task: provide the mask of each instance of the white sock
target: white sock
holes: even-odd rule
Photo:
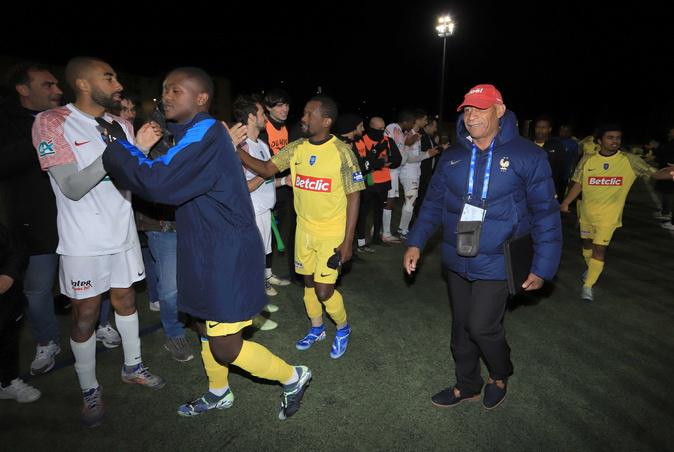
[[[85,391],[99,386],[96,376],[96,338],[95,333],[86,341],[81,343],[75,342],[71,337],[70,342],[72,352],[75,358],[75,362],[74,367],[76,371],[81,389]]]
[[[358,247],[362,247],[366,245],[366,240],[364,239],[357,239],[357,241]]]
[[[122,340],[122,346],[124,354],[124,364],[129,367],[142,363],[141,354],[141,350],[139,334],[139,321],[137,311],[133,314],[128,316],[121,316],[115,312],[115,321],[117,328]]]
[[[291,385],[299,381],[299,376],[297,372],[297,369],[294,369],[293,372],[293,376],[288,380],[284,382],[283,381],[283,385]]]
[[[272,275],[272,269],[270,268],[265,268],[265,279],[269,279]]]
[[[392,211],[388,209],[384,209],[383,212],[383,220],[382,224],[383,234],[385,236],[390,236],[391,234],[390,226],[391,224],[391,219]]]
[[[405,234],[410,231],[409,230],[409,224],[411,220],[413,213],[413,208],[412,210],[408,210],[404,208],[403,208],[401,212],[401,217],[399,229],[401,230],[403,234]]]

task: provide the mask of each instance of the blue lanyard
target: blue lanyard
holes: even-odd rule
[[[490,178],[491,166],[495,139],[493,140],[490,146],[486,164],[481,197],[482,203],[484,204],[487,196]],[[473,144],[470,167],[468,186],[468,191],[467,195],[469,200],[472,198],[474,185],[475,171],[477,156],[477,148],[475,144]]]

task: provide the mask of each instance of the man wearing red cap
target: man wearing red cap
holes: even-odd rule
[[[545,279],[552,279],[560,262],[562,239],[561,224],[550,167],[545,152],[531,142],[519,136],[515,115],[507,110],[500,92],[492,85],[477,85],[468,92],[458,110],[462,112],[457,121],[457,143],[443,153],[432,179],[418,218],[409,234],[403,263],[408,274],[416,270],[423,247],[439,225],[443,226],[443,263],[448,269],[448,291],[453,314],[451,348],[455,363],[456,384],[431,397],[433,404],[440,407],[452,407],[462,402],[479,400],[484,383],[481,373],[480,360],[481,355],[489,372],[489,378],[484,391],[483,404],[488,410],[497,407],[506,397],[507,379],[514,372],[503,325],[508,291],[503,245],[507,239],[530,233],[534,244],[534,257],[528,277],[521,287],[527,291],[539,289]]]

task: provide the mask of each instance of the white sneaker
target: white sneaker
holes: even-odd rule
[[[660,225],[663,229],[665,229],[670,231],[674,231],[674,224],[673,224],[670,222],[665,222]]]
[[[270,313],[274,313],[278,311],[279,309],[280,308],[276,305],[272,304],[268,304],[262,309],[265,311]]]
[[[266,318],[262,316],[256,316],[253,321],[254,326],[259,330],[264,331],[269,331],[277,328],[278,324],[274,321]]]
[[[398,237],[392,235],[388,235],[382,234],[381,238],[384,243],[391,244],[398,244],[402,243],[402,239],[401,241]]]
[[[121,338],[118,332],[109,324],[105,326],[98,326],[96,333],[96,340],[101,342],[107,348],[116,348],[120,346],[122,342]]]
[[[19,378],[18,378],[11,381],[10,385],[4,388],[0,386],[0,399],[11,399],[15,400],[19,403],[29,403],[38,400],[41,396],[41,392],[37,389],[25,383]]]
[[[658,220],[669,220],[673,217],[672,216],[671,214],[664,214],[660,211],[658,211],[653,214],[653,218],[657,219]]]
[[[267,296],[276,296],[278,293],[272,286],[269,281],[270,280],[266,280],[265,283],[265,291]]]
[[[266,279],[270,284],[278,286],[286,286],[290,285],[290,280],[281,278],[273,274],[271,274],[273,275]]]
[[[158,301],[150,301],[149,303],[149,307],[150,311],[159,312],[160,310],[160,302]]]
[[[30,375],[40,375],[48,372],[55,366],[55,356],[61,352],[60,346],[52,341],[51,341],[45,346],[37,345],[35,357],[31,364]]]

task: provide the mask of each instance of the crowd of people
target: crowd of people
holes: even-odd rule
[[[222,122],[208,114],[214,91],[212,79],[203,70],[189,66],[174,69],[164,78],[161,103],[143,122],[136,116],[141,100],[127,95],[112,66],[99,58],[77,57],[68,61],[64,77],[75,98],[64,106],[59,81],[47,67],[34,63],[20,63],[9,73],[8,86],[13,95],[0,108],[0,145],[4,164],[0,171],[8,224],[0,226],[0,398],[33,403],[41,392],[19,378],[19,339],[25,298],[28,323],[37,350],[29,372],[37,376],[53,370],[61,345],[53,298],[54,283],[71,302],[70,346],[83,399],[82,423],[92,428],[104,420],[102,388],[96,377],[96,342],[123,349],[122,381],[159,391],[166,381],[149,370],[142,358],[134,284],[145,279],[151,311],[159,311],[168,353],[178,362],[192,361],[194,353],[187,337],[190,327],[198,332],[209,389],[176,409],[184,417],[231,407],[235,399],[227,377],[230,365],[281,385],[280,420],[294,415],[313,376],[307,365],[291,365],[259,343],[243,338],[244,327],[271,330],[279,326],[269,316],[280,308],[268,300],[290,284],[302,285],[309,331],[294,346],[302,351],[329,337],[323,310],[335,324],[329,356],[339,360],[347,351],[352,330],[344,298],[336,288],[342,265],[377,252],[377,246],[406,246],[403,265],[409,274],[415,271],[425,245],[441,225],[443,262],[448,271],[448,292],[452,307],[452,351],[456,364],[456,384],[431,397],[434,405],[446,407],[482,397],[485,408],[492,409],[504,401],[513,367],[503,325],[508,295],[502,243],[511,238],[531,233],[536,253],[522,290],[533,291],[554,278],[561,257],[561,216],[577,198],[582,253],[587,265],[579,298],[590,302],[605,261],[605,250],[620,222],[626,196],[637,176],[657,179],[664,200],[658,216],[672,229],[672,146],[653,143],[660,170],[621,147],[622,131],[618,125],[604,124],[594,135],[578,141],[566,123],[553,138],[553,121],[545,115],[535,119],[533,140],[520,135],[516,118],[494,85],[478,85],[468,91],[458,110],[456,144],[440,143],[437,120],[421,108],[400,110],[395,122],[387,123],[384,117],[339,112],[335,100],[320,94],[305,103],[298,127],[289,127],[290,95],[278,88],[234,98],[232,122]],[[277,275],[272,270],[273,247],[283,256],[285,274]],[[486,386],[481,376],[480,357],[490,371]],[[391,224],[395,208],[401,211],[397,228]]]

